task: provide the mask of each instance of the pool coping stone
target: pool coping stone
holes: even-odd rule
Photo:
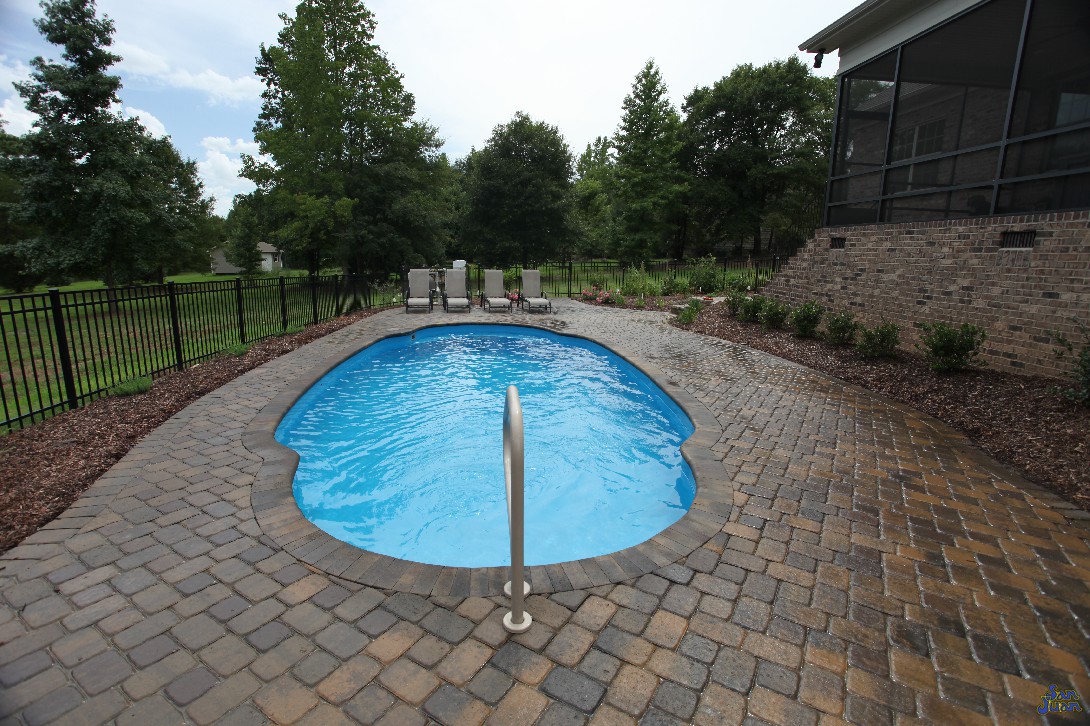
[[[251,505],[261,531],[275,545],[317,571],[366,586],[420,595],[457,597],[502,595],[509,567],[462,568],[418,563],[367,551],[332,537],[304,517],[293,496],[292,485],[299,458],[297,452],[275,441],[275,431],[282,418],[301,396],[328,372],[367,347],[387,338],[409,335],[427,328],[467,325],[464,321],[427,321],[396,331],[375,331],[360,339],[351,349],[330,356],[303,375],[292,380],[259,411],[242,434],[243,445],[264,460],[251,490]],[[681,453],[692,470],[696,484],[696,495],[690,509],[676,522],[640,544],[608,554],[558,564],[527,566],[526,571],[532,593],[546,594],[619,583],[648,574],[693,553],[721,531],[733,508],[734,488],[712,446],[719,441],[723,430],[709,409],[651,363],[618,346],[556,329],[553,325],[501,322],[489,324],[540,329],[593,342],[616,354],[641,371],[682,408],[695,426],[693,434],[681,445]]]

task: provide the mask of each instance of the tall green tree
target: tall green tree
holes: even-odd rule
[[[281,15],[284,25],[274,46],[261,46],[255,73],[266,83],[260,115],[254,129],[262,156],[245,159],[243,175],[256,182],[264,210],[260,217],[269,242],[308,262],[314,272],[322,262],[333,262],[348,272],[375,274],[436,261],[442,256],[450,231],[449,187],[453,184],[449,163],[437,152],[441,143],[433,126],[414,120],[415,99],[403,86],[401,76],[374,42],[375,18],[360,0],[305,0],[296,7],[295,16]]]
[[[483,264],[503,266],[559,259],[570,254],[575,237],[571,191],[573,163],[571,152],[556,126],[532,120],[526,113],[518,112],[509,123],[496,126],[485,146],[470,153],[464,163],[466,208],[462,230],[462,248]]]
[[[650,59],[640,71],[623,103],[623,115],[613,142],[616,150],[614,206],[619,239],[617,254],[628,262],[641,262],[656,256],[669,255],[678,258],[683,256],[684,246],[683,225],[687,184],[680,160],[680,116],[668,98],[668,90],[654,61]]]
[[[22,153],[9,167],[21,182],[20,201],[14,208],[15,219],[34,228],[36,235],[20,242],[19,253],[34,272],[51,277],[99,277],[111,286],[157,275],[167,260],[176,259],[194,244],[192,233],[199,220],[211,214],[211,203],[203,199],[195,165],[181,158],[168,139],[155,139],[135,120],[122,118],[112,108],[119,103],[120,79],[107,71],[121,58],[109,51],[115,26],[109,18],[97,18],[94,0],[56,0],[42,3],[43,16],[34,22],[47,41],[63,47],[63,63],[33,58],[31,80],[15,85],[30,111],[37,115],[33,130],[24,137]]]
[[[684,105],[684,159],[693,179],[692,212],[703,235],[714,241],[752,236],[755,254],[761,252],[761,227],[786,228],[797,222],[810,202],[820,196],[827,170],[827,147],[831,132],[835,89],[834,80],[814,76],[806,65],[794,57],[760,66],[741,65],[710,87],[699,87],[687,96]]]
[[[577,252],[584,257],[606,257],[615,247],[616,235],[613,211],[614,171],[615,161],[610,140],[606,137],[597,137],[594,142],[589,144],[576,162],[576,180],[573,187],[575,214],[578,227]]]
[[[42,278],[30,272],[27,263],[18,253],[18,245],[19,241],[31,236],[33,232],[13,219],[13,212],[20,199],[20,182],[8,170],[14,160],[22,154],[22,140],[6,132],[3,120],[0,120],[0,287],[8,288],[16,292],[25,292],[40,282]]]

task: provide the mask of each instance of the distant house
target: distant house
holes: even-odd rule
[[[799,46],[819,58],[839,49],[838,98],[822,227],[768,287],[766,293],[795,305],[814,299],[832,309],[853,312],[870,325],[885,319],[902,326],[905,347],[912,345],[918,322],[973,323],[988,330],[983,358],[999,369],[1049,375],[1062,373],[1047,331],[1057,330],[1077,341],[1082,338],[1074,319],[1088,320],[1090,295],[1090,1],[1077,0],[867,0]]]
[[[282,252],[269,244],[263,242],[258,244],[258,250],[261,255],[260,271],[269,272],[282,269]],[[213,274],[238,274],[244,270],[227,261],[224,248],[215,248],[212,253],[211,270]]]

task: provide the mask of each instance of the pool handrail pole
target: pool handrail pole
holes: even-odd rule
[[[524,609],[524,598],[531,589],[524,579],[524,437],[522,412],[517,386],[509,385],[506,392],[503,422],[503,452],[511,553],[510,581],[506,583],[504,591],[511,599],[511,611],[503,616],[503,626],[508,632],[519,633],[527,631],[532,623],[532,618]],[[518,588],[512,585],[519,582]]]

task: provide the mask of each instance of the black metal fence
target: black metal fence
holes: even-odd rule
[[[136,378],[153,377],[203,361],[229,349],[336,317],[352,307],[374,308],[401,303],[405,290],[395,281],[378,287],[346,276],[325,276],[262,278],[61,292],[53,288],[49,292],[0,297],[0,433],[24,427],[107,394],[113,387]],[[633,268],[616,262],[570,261],[537,264],[544,291],[552,297],[576,297],[591,285],[622,290]],[[717,262],[718,287],[725,287],[733,278],[757,288],[779,268],[781,257]],[[657,282],[689,279],[700,262],[659,261],[643,266],[639,274]],[[475,297],[483,288],[483,267],[469,266],[470,293]],[[514,288],[518,288],[521,268],[504,270]]]
[[[40,293],[0,297],[0,339],[3,345],[0,366],[0,432],[23,427],[106,394],[112,388],[128,380],[185,368],[231,348],[337,317],[353,299],[366,308],[394,304],[399,292],[395,284],[380,289],[339,275],[245,279],[63,292],[54,289]]]

